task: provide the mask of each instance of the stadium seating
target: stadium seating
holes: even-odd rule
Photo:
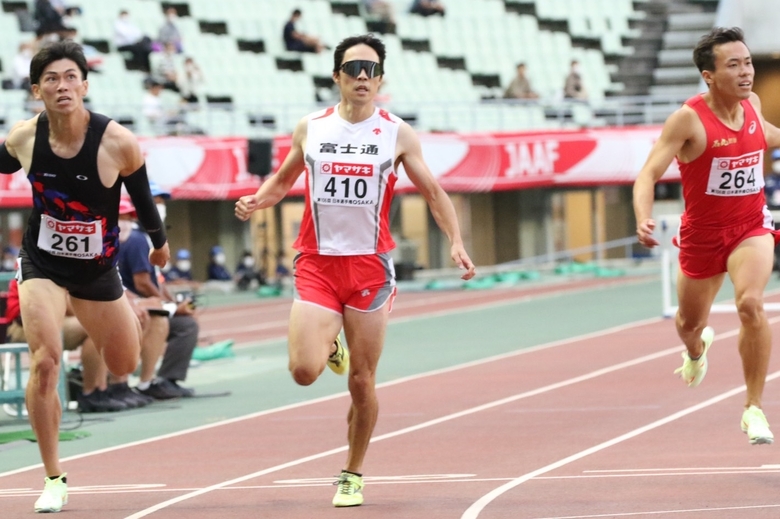
[[[381,35],[389,50],[382,99],[389,109],[409,117],[422,130],[483,131],[594,124],[589,108],[577,105],[567,118],[544,116],[561,112],[544,106],[561,100],[563,83],[572,58],[582,63],[584,80],[593,103],[598,103],[622,85],[612,82],[605,56],[621,56],[632,51],[621,42],[636,36],[628,22],[641,16],[628,0],[446,0],[447,16],[423,17],[407,13],[411,0],[393,0],[397,22],[396,34]],[[182,0],[174,3],[183,13],[177,24],[183,36],[185,54],[194,56],[206,76],[205,92],[209,100],[222,102],[216,111],[207,106],[185,112],[188,125],[212,135],[241,134],[256,136],[290,132],[301,116],[318,108],[318,100],[332,101],[329,85],[332,68],[332,52],[304,54],[285,51],[281,35],[283,26],[296,6],[304,12],[297,29],[320,36],[325,43],[334,47],[345,36],[369,32],[359,0],[279,0],[256,2],[241,0]],[[125,69],[124,58],[112,44],[113,23],[120,8],[128,9],[134,22],[153,39],[164,21],[163,8],[171,3],[160,0],[78,0],[83,14],[67,19],[85,42],[107,44],[108,48],[100,73],[90,74],[90,100],[92,108],[130,124],[141,134],[158,132],[138,114],[144,90],[142,73]],[[488,101],[501,97],[519,62],[524,62],[533,87],[540,93],[543,102],[503,104]],[[0,58],[6,78],[19,42],[32,39],[33,33],[21,32],[15,13],[0,13]],[[25,112],[21,93],[4,89],[0,94],[0,130]],[[596,41],[597,45],[578,46],[581,40]],[[167,101],[175,104],[177,100],[166,93]]]

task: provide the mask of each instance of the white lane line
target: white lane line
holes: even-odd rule
[[[780,508],[780,504],[768,504],[764,505],[754,505],[731,507],[719,507],[688,509],[681,509],[661,510],[641,512],[616,513],[589,515],[563,516],[536,518],[537,519],[590,519],[607,518],[630,517],[647,516],[667,514],[680,514],[704,512],[750,510],[771,509]]]
[[[378,389],[464,369],[556,347],[601,337],[659,322],[666,319],[661,317],[637,321],[607,329],[514,351],[427,372],[400,378],[378,384]],[[63,458],[61,462],[71,461],[150,443],[240,422],[247,420],[313,405],[347,396],[349,392],[345,391],[335,394],[237,417],[166,434]],[[40,468],[42,463],[32,465],[0,473],[0,478]],[[670,351],[680,351],[681,345],[664,351],[666,355]],[[725,334],[715,338],[726,338]]]
[[[680,351],[681,345],[658,352],[596,370],[589,373],[481,405],[381,435],[372,438],[371,443],[389,439],[494,408],[510,403],[572,385],[604,375],[666,356]],[[346,451],[348,447],[344,446],[288,462],[206,487],[152,506],[127,517],[126,519],[139,519],[162,509],[186,500],[232,485],[285,469]],[[738,334],[740,330],[736,329],[717,336],[720,339]]]
[[[746,387],[742,385],[705,401],[677,412],[639,428],[562,459],[558,461],[528,473],[512,481],[497,488],[486,494],[470,506],[461,517],[461,519],[476,519],[484,508],[503,494],[529,480],[541,475],[628,440],[722,401],[745,391]],[[766,380],[770,381],[780,377],[780,370],[767,376]],[[602,517],[600,516],[581,516],[585,517]]]

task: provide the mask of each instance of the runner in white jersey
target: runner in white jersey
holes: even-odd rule
[[[394,268],[388,253],[394,246],[389,230],[389,209],[399,163],[425,199],[437,223],[451,243],[451,259],[464,270],[463,279],[471,279],[476,271],[464,248],[454,207],[424,162],[419,139],[408,124],[373,105],[382,80],[385,55],[384,43],[370,35],[346,38],[335,48],[333,78],[341,93],[341,101],[336,107],[304,117],[295,128],[291,150],[276,174],[270,177],[255,194],[243,197],[236,202],[235,216],[246,221],[253,211],[273,206],[286,195],[302,172],[306,171],[306,210],[295,246],[299,253],[295,261],[296,298],[292,306],[289,329],[289,367],[295,381],[303,386],[313,383],[328,364],[337,373],[349,370],[349,390],[353,400],[347,417],[349,450],[332,503],[338,507],[363,504],[362,464],[379,413],[374,381],[395,289]],[[337,338],[343,325],[349,347],[348,353]]]

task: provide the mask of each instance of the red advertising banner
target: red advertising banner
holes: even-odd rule
[[[424,158],[431,171],[446,191],[454,192],[484,192],[552,186],[580,186],[633,183],[661,129],[656,126],[648,127],[477,134],[420,134]],[[260,178],[247,172],[248,141],[243,138],[169,137],[140,140],[150,177],[177,199],[200,200],[230,200],[253,192],[260,186]],[[11,175],[0,175],[0,207],[29,207],[31,203],[31,190],[25,174],[21,171]],[[292,138],[286,136],[274,139],[273,169],[276,170],[289,152]],[[402,193],[416,190],[401,167],[395,189]],[[673,163],[664,177],[668,180],[680,180],[677,165]],[[304,175],[300,176],[290,194],[302,195],[304,191]]]
[[[484,192],[556,186],[584,186],[633,183],[661,130],[659,126],[649,127],[478,134],[420,134],[424,158],[432,173],[447,192]],[[274,168],[278,167],[289,152],[291,140],[288,136],[274,141]],[[399,192],[414,192],[415,188],[401,167],[395,189]],[[679,180],[679,170],[675,161],[665,175],[664,180]],[[291,195],[302,195],[306,186],[302,174],[291,191]]]

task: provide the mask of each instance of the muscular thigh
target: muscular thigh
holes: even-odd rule
[[[728,273],[735,287],[735,294],[737,298],[749,293],[756,297],[761,297],[771,275],[774,259],[774,250],[775,240],[771,233],[758,236],[753,236],[746,239],[733,251],[728,260]]]
[[[344,313],[344,329],[350,351],[350,362],[352,366],[351,370],[360,369],[375,370],[383,348],[390,308],[389,302],[378,309],[366,312],[357,310],[347,307]]]
[[[67,304],[67,291],[48,279],[28,279],[19,284],[20,311],[24,325],[24,334],[32,352],[42,348],[50,348],[55,353],[60,353],[62,348],[62,337],[61,332]]]
[[[71,297],[72,304],[75,314],[100,351],[111,351],[115,350],[126,351],[140,349],[140,324],[125,295],[113,301],[93,301]]]

